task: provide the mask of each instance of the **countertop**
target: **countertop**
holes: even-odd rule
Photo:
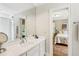
[[[45,38],[41,36],[42,37],[37,38],[39,39],[31,38],[27,38],[27,41],[24,43],[20,43],[20,41],[18,40],[13,43],[13,44],[6,47],[5,46],[6,50],[6,51],[0,54],[0,56],[18,56],[26,52],[34,47],[39,44],[44,40],[45,40]]]

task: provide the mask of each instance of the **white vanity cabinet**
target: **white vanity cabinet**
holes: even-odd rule
[[[46,40],[42,41],[37,45],[32,48],[20,56],[44,56],[45,54],[45,41]]]
[[[40,49],[39,47],[40,51],[40,56],[44,56],[45,54],[45,41],[42,41],[39,45]]]
[[[38,45],[34,47],[28,51],[27,52],[27,56],[39,56],[39,45]]]
[[[27,56],[27,53],[26,52],[20,55],[18,56]]]
[[[43,38],[36,39],[31,41],[27,43],[21,43],[23,44],[16,43],[19,41],[14,42],[12,45],[4,47],[7,49],[4,53],[1,53],[0,56],[44,56],[45,54],[45,38],[41,37]]]
[[[45,54],[45,41],[41,41],[43,42],[39,42],[41,43],[39,44],[28,51],[27,52],[27,56],[44,56]]]

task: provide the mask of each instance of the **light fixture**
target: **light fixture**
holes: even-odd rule
[[[55,17],[60,17],[61,15],[60,14],[56,14]]]

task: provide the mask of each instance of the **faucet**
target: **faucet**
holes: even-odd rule
[[[19,39],[21,40],[20,44],[25,43],[25,41],[27,41],[25,37],[25,35],[23,35],[22,38]]]

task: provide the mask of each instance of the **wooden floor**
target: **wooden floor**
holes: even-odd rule
[[[67,56],[68,54],[68,46],[66,45],[55,44],[53,48],[53,55],[56,56]]]

